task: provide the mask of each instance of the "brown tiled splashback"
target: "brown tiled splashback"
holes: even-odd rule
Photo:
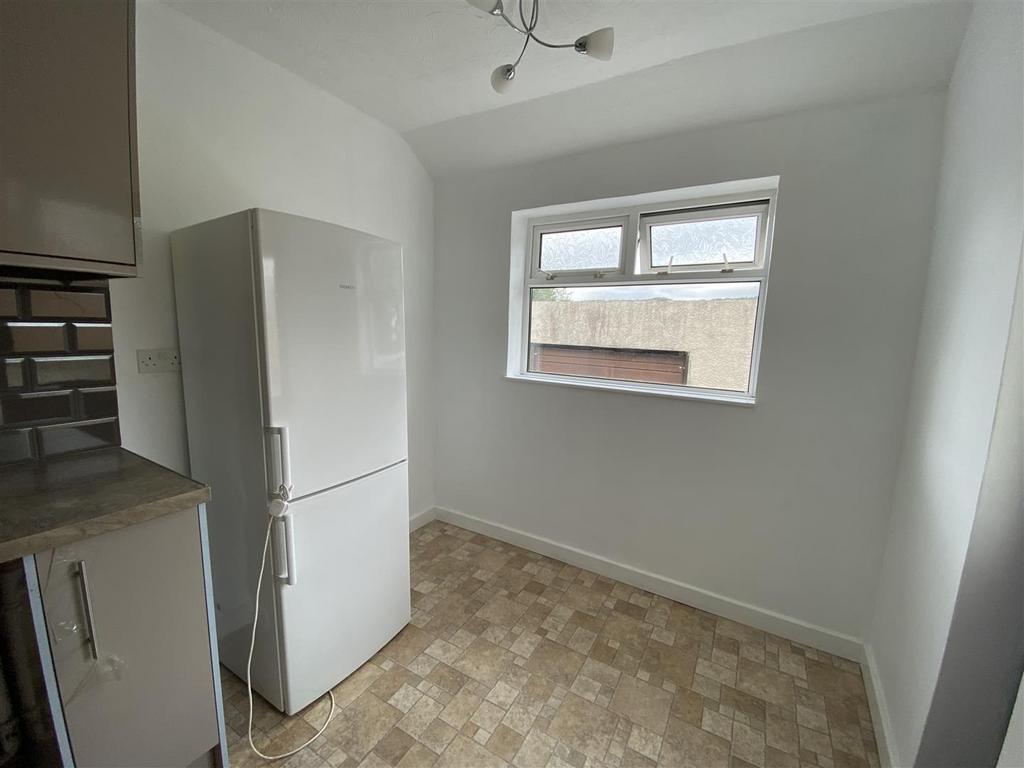
[[[50,456],[120,444],[108,287],[105,280],[73,285],[43,280],[8,280],[0,275],[0,465],[36,461]]]

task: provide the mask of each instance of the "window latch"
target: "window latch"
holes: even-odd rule
[[[719,271],[722,273],[731,273],[734,271],[732,267],[728,261],[727,254],[723,251],[722,256],[724,267]]]
[[[604,277],[606,273],[600,272],[595,272],[594,274],[593,272],[593,277],[599,279]]]

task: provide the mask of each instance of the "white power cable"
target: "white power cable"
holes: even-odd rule
[[[323,734],[335,715],[336,709],[335,697],[332,690],[327,691],[332,706],[328,717],[318,732],[308,740],[291,751],[276,755],[269,755],[262,752],[255,746],[252,735],[253,719],[253,695],[251,685],[251,666],[255,642],[257,624],[259,616],[259,599],[266,562],[274,516],[270,516],[268,523],[257,584],[256,597],[251,639],[246,670],[246,681],[248,700],[248,741],[251,748],[257,755],[266,760],[276,760],[291,756],[301,751]]]

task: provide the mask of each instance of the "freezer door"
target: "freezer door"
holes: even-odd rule
[[[268,436],[271,483],[276,483],[281,464],[291,468],[292,498],[329,488],[402,460],[407,450],[404,324],[401,246],[351,229],[287,214],[258,210],[255,217],[262,334],[266,426],[281,429]],[[282,434],[287,435],[288,450],[281,456]]]
[[[281,544],[282,549],[292,546],[295,555],[290,559],[275,545],[275,562],[290,562],[295,572],[275,578],[278,596],[285,711],[293,714],[339,683],[382,648],[410,619],[409,545],[407,503],[407,470],[405,462],[357,481],[309,497],[290,505],[290,542]]]

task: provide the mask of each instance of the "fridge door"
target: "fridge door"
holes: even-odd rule
[[[356,481],[314,495],[289,505],[288,541],[275,546],[274,559],[281,575],[276,578],[285,712],[292,715],[339,683],[382,648],[410,619],[407,464],[403,462]],[[280,572],[285,562],[292,566],[292,573]],[[291,559],[285,553],[290,546],[294,550]]]
[[[401,247],[397,244],[364,233],[323,222],[265,210],[255,211],[257,274],[262,301],[256,304],[261,313],[266,425],[270,427],[268,460],[273,491],[282,464],[291,468],[292,499],[357,478],[406,458],[407,446],[404,324]],[[286,434],[288,451],[281,448]]]

